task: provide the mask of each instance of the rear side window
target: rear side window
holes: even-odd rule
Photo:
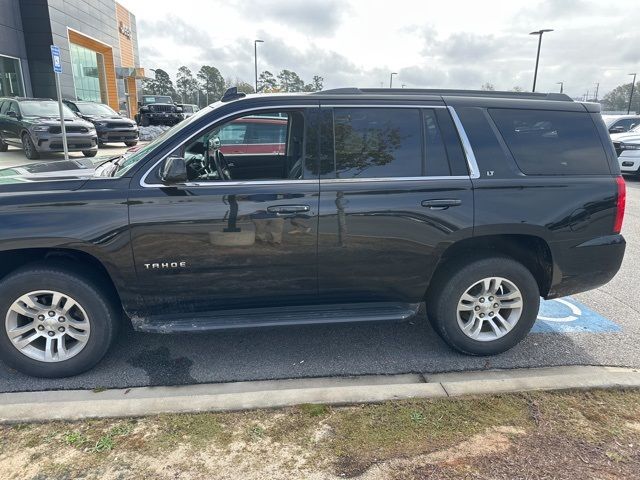
[[[587,113],[538,110],[489,109],[489,112],[521,171],[529,175],[603,174],[610,173],[605,151],[602,145],[594,123]]]
[[[422,133],[419,109],[393,108],[335,108],[334,114],[336,178],[373,178],[396,177],[417,177],[422,175]]]

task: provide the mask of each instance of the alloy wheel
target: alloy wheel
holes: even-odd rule
[[[523,308],[523,295],[513,282],[501,277],[487,277],[471,285],[462,295],[457,305],[457,319],[458,325],[464,334],[474,340],[487,342],[496,340],[505,336],[513,329],[521,317]]]
[[[60,362],[70,359],[82,351],[87,344],[90,334],[90,322],[87,313],[77,301],[68,295],[56,291],[46,290],[39,290],[22,295],[11,304],[5,318],[5,329],[9,339],[15,348],[27,357],[43,362]]]

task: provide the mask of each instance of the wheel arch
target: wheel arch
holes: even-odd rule
[[[438,275],[456,262],[477,258],[482,258],[488,255],[500,255],[510,257],[520,262],[531,272],[535,279],[542,297],[546,297],[550,290],[553,277],[553,256],[548,243],[542,237],[526,234],[499,234],[475,236],[463,239],[451,245],[444,250],[435,268],[427,292],[427,296],[437,281]]]

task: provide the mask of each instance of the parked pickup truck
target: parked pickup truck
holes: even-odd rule
[[[0,170],[0,360],[29,375],[52,377],[75,375],[94,366],[108,350],[123,320],[139,331],[164,333],[303,324],[405,320],[415,317],[423,304],[434,330],[453,348],[470,355],[489,355],[504,352],[526,337],[537,316],[540,297],[553,298],[592,289],[609,281],[620,268],[626,245],[621,233],[625,204],[625,188],[614,149],[596,104],[575,102],[563,94],[397,89],[344,89],[284,96],[244,95],[231,88],[219,102],[205,108],[147,145],[97,164],[87,160]],[[249,150],[248,128],[262,123],[273,126],[261,142],[270,148]]]

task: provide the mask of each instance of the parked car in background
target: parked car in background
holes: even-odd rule
[[[77,115],[86,120],[91,122],[95,127],[97,132],[99,145],[107,143],[123,142],[127,146],[132,147],[136,145],[138,141],[138,127],[136,122],[120,115],[107,105],[100,103],[86,101],[64,100],[64,103]]]
[[[59,152],[64,151],[61,130],[59,108],[58,102],[50,99],[40,98],[0,98],[0,151],[6,151],[8,145],[22,148],[27,159],[38,159],[41,153],[50,152]],[[97,154],[98,146],[97,132],[93,124],[79,117],[67,106],[63,105],[68,151],[81,151],[85,157],[92,157]]]
[[[640,124],[639,124],[627,132],[618,134],[612,134],[611,137],[619,161],[621,172],[624,174],[640,175]]]
[[[188,118],[200,110],[198,106],[194,104],[176,104],[178,107],[182,109],[182,113],[184,118]]]
[[[634,115],[603,115],[602,117],[609,132],[611,134],[623,133],[628,131],[638,125],[640,125],[640,115]]]
[[[621,232],[626,196],[615,152],[596,104],[574,102],[567,95],[484,91],[384,89],[344,89],[282,96],[242,94],[231,88],[222,98],[142,148],[79,172],[77,163],[56,174],[55,181],[37,176],[5,181],[0,192],[0,222],[11,227],[0,230],[0,357],[8,366],[31,375],[54,377],[73,375],[89,369],[104,356],[116,336],[123,312],[137,331],[164,333],[216,331],[222,329],[344,322],[406,320],[414,318],[425,304],[429,321],[445,342],[465,354],[486,355],[501,353],[523,340],[537,319],[540,297],[555,298],[596,288],[612,279],[622,263],[626,244]],[[259,125],[279,133],[266,139],[273,151],[248,153],[251,144],[247,132]],[[221,149],[239,145],[246,150],[234,157]]]
[[[169,96],[157,95],[143,95],[140,103],[139,101],[139,110],[135,117],[137,124],[142,126],[157,125],[167,125],[171,126],[176,124],[183,120],[184,116],[180,107],[174,103],[173,99]]]

